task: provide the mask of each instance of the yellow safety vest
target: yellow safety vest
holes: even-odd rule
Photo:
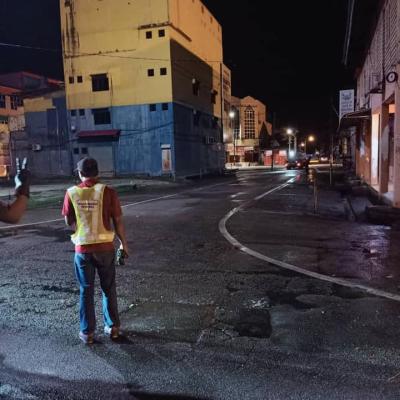
[[[82,188],[75,186],[68,189],[68,193],[75,211],[76,219],[76,231],[71,237],[72,242],[76,245],[84,245],[105,243],[112,242],[115,236],[114,232],[106,229],[103,222],[103,201],[105,185],[98,183],[91,187],[86,187]]]

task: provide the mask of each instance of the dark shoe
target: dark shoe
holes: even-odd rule
[[[79,336],[80,340],[85,343],[85,344],[90,345],[94,343],[94,334],[92,333],[88,334],[82,333],[84,332],[79,332]]]
[[[115,326],[109,327],[110,326],[105,326],[104,329],[104,333],[110,337],[110,338],[114,340],[119,338],[119,327]]]

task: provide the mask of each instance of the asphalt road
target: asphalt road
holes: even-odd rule
[[[191,186],[123,197],[125,220],[132,253],[127,265],[118,269],[118,293],[124,336],[119,342],[112,342],[102,335],[100,293],[97,297],[98,336],[94,346],[85,346],[78,339],[78,289],[72,267],[73,247],[69,240],[69,232],[60,221],[0,230],[0,239],[3,249],[0,269],[0,399],[226,399],[230,400],[301,399],[400,399],[399,303],[284,269],[248,255],[233,246],[220,234],[219,223],[231,210],[245,203],[246,207],[231,217],[226,226],[230,234],[244,245],[272,257],[309,270],[388,290],[395,287],[394,254],[389,263],[380,263],[374,256],[362,261],[356,257],[360,250],[355,244],[372,234],[376,250],[386,246],[388,240],[397,241],[398,236],[388,237],[388,228],[349,224],[339,207],[321,207],[318,221],[305,230],[303,219],[312,208],[312,188],[298,171],[271,173],[263,171],[247,171],[236,176],[204,181]],[[23,223],[57,220],[61,217],[59,208],[29,211]],[[327,258],[321,241],[333,229],[338,244],[330,246]],[[275,191],[255,202],[251,200],[287,182],[296,177],[293,184],[279,191]],[[343,236],[351,238],[353,247],[344,249]],[[384,284],[387,273],[391,274],[390,284]],[[358,268],[350,267],[358,260]],[[301,232],[294,230],[301,223]]]

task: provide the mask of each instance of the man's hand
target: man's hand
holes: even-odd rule
[[[123,245],[121,242],[119,249],[120,250],[122,250],[124,252],[125,256],[125,258],[129,258],[129,250],[127,244]]]
[[[16,160],[16,173],[17,171],[15,178],[15,192],[16,196],[21,196],[21,195],[25,196],[29,198],[30,186],[30,173],[28,169],[27,168],[27,158],[23,158],[22,164],[22,166],[18,157]]]

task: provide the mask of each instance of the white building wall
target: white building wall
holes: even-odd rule
[[[371,109],[371,124],[366,134],[365,130],[361,135],[361,143],[368,150],[362,158],[364,164],[361,169],[364,173],[368,169],[369,182],[380,195],[387,199],[396,207],[400,207],[400,117],[399,113],[400,93],[399,87],[400,80],[396,83],[390,83],[385,80],[389,72],[400,71],[400,0],[385,0],[375,26],[370,26],[374,30],[364,62],[357,79],[357,86],[356,109]],[[396,110],[395,115],[392,110]]]
[[[370,92],[384,88],[384,80],[388,72],[395,70],[397,64],[400,60],[400,0],[387,0],[383,7],[377,23],[375,31],[365,58],[363,66],[358,77],[357,86],[357,100],[356,105],[357,109],[366,108],[371,108],[370,97]],[[386,99],[393,94],[394,88],[388,88],[391,92],[384,94]]]

